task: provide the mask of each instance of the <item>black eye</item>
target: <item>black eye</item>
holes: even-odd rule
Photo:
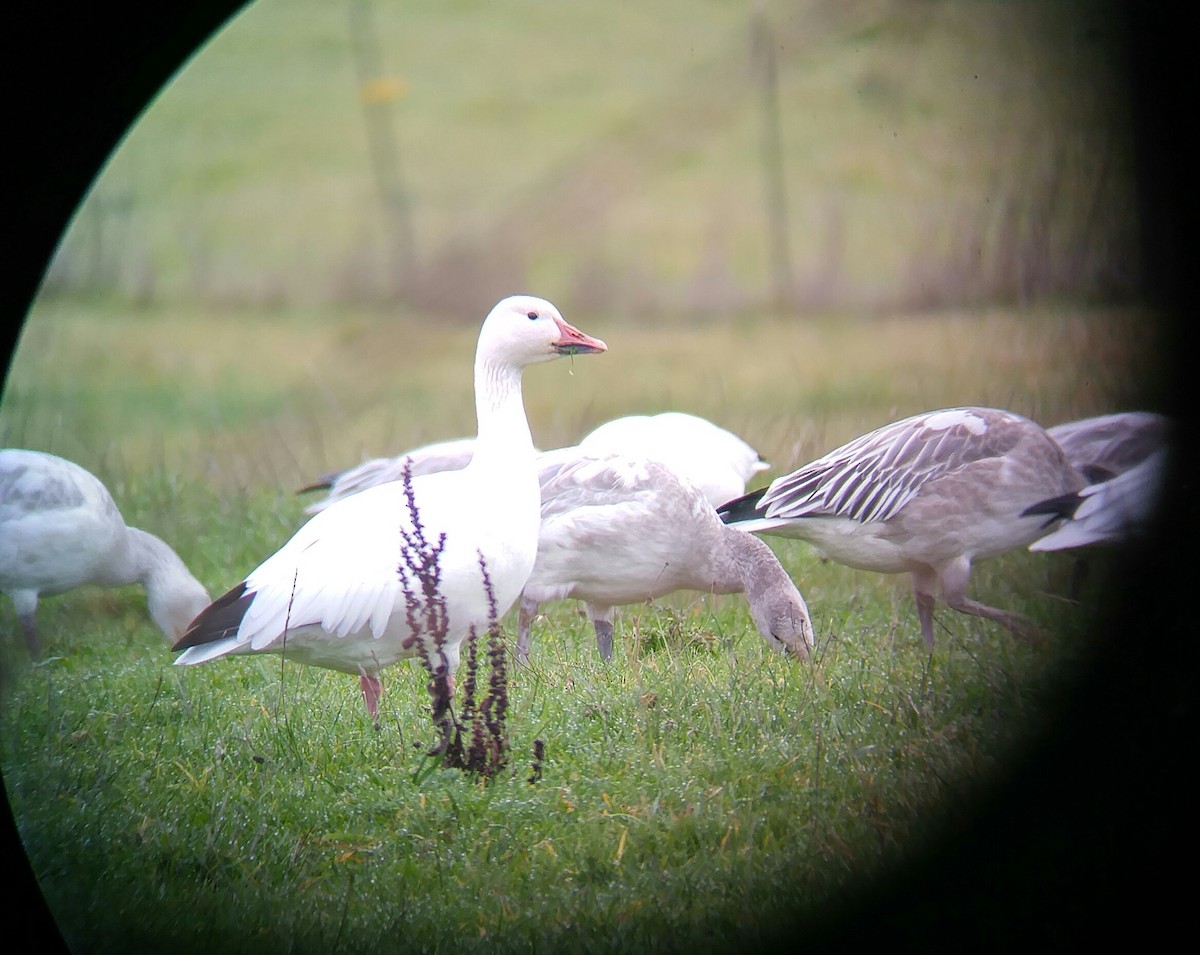
[[[538,311],[531,311],[527,313],[527,318],[531,320],[535,320],[540,317]]]

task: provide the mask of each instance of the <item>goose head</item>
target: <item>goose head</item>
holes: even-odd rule
[[[814,646],[813,628],[805,601],[794,585],[776,587],[760,595],[750,602],[751,615],[758,629],[770,647],[777,652],[793,654],[807,661]]]
[[[479,338],[477,359],[519,367],[570,355],[598,353],[608,350],[605,343],[582,332],[564,320],[556,307],[546,300],[526,295],[518,295],[503,299],[492,310],[484,321]]]

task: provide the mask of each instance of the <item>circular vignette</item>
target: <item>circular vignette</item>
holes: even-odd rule
[[[921,859],[868,886],[819,926],[779,926],[781,943],[816,948],[886,937],[893,946],[944,945],[949,938],[1002,949],[1095,929],[1167,939],[1186,913],[1184,881],[1153,874],[1189,852],[1189,809],[1180,796],[1196,713],[1196,647],[1186,605],[1191,564],[1185,544],[1195,535],[1195,507],[1185,500],[1178,455],[1163,505],[1159,533],[1152,545],[1129,556],[1122,567],[1091,669],[1055,725],[975,813],[972,827],[949,833]],[[15,218],[10,218],[4,368],[51,255],[77,206],[113,148],[160,88],[243,3],[227,0],[152,5],[148,0],[120,0],[100,5],[30,6],[6,32],[8,62],[21,65],[9,128]],[[1182,390],[1182,364],[1191,353],[1191,332],[1182,322],[1183,221],[1191,210],[1191,186],[1177,118],[1185,89],[1181,64],[1187,62],[1177,5],[1123,4],[1134,95],[1146,261],[1165,316],[1164,409],[1181,421],[1178,447],[1187,448],[1193,427]],[[4,915],[52,950],[59,936],[27,863],[5,798],[2,821],[6,880]]]

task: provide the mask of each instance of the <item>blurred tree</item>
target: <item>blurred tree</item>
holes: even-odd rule
[[[760,1],[751,13],[751,58],[755,74],[761,86],[762,103],[762,157],[771,287],[771,303],[777,308],[790,310],[796,306],[796,290],[788,239],[789,229],[780,118],[775,40],[771,25]]]
[[[382,202],[388,245],[386,260],[389,268],[384,281],[390,298],[402,299],[413,278],[416,264],[415,235],[412,222],[411,197],[403,179],[399,149],[393,123],[392,105],[404,92],[404,84],[384,72],[372,5],[368,0],[350,0],[347,8],[373,174]]]

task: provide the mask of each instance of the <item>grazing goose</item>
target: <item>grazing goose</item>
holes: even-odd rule
[[[932,613],[937,592],[953,610],[996,620],[1016,635],[1028,632],[1016,615],[974,601],[965,595],[972,562],[1025,546],[1046,532],[1042,518],[1021,515],[1031,504],[1082,488],[1086,482],[1040,426],[1014,413],[988,408],[964,407],[928,412],[893,423],[858,438],[770,484],[718,508],[723,520],[747,530],[805,539],[838,563],[880,573],[910,573],[922,631],[927,647],[935,645]]]
[[[193,617],[209,602],[209,596],[173,550],[157,536],[126,525],[112,497],[101,481],[77,464],[52,454],[22,449],[0,449],[0,589],[13,600],[28,649],[35,658],[42,653],[35,623],[39,596],[60,593],[86,584],[110,588],[139,582],[147,592],[148,608],[153,621],[172,641],[181,637]]]
[[[1166,467],[1167,449],[1159,447],[1138,463],[1113,477],[1090,485],[1080,490],[1040,502],[1026,509],[1022,515],[1042,515],[1047,526],[1063,520],[1057,529],[1029,544],[1030,551],[1054,551],[1121,542],[1137,537],[1146,532],[1153,516]]]
[[[715,507],[744,493],[747,480],[770,467],[751,446],[738,436],[701,417],[680,412],[664,412],[653,415],[633,415],[616,418],[597,427],[579,442],[579,448],[591,454],[617,453],[659,461],[693,482]]]
[[[306,507],[306,513],[314,514],[338,500],[375,485],[401,480],[406,466],[411,469],[411,476],[462,469],[469,463],[474,452],[475,438],[467,437],[431,443],[411,450],[395,457],[374,458],[348,470],[326,474],[296,492],[300,494],[323,490],[329,491],[326,497]]]
[[[1123,473],[1141,462],[1166,444],[1169,428],[1169,418],[1157,413],[1133,411],[1109,414],[1063,423],[1046,429],[1048,434],[1059,444],[1067,458],[1093,485]]]
[[[436,670],[442,664],[428,635],[414,634],[408,619],[423,621],[430,609],[408,560],[419,559],[421,547],[405,544],[416,533],[404,482],[373,486],[319,511],[278,551],[198,616],[174,649],[182,651],[175,664],[199,664],[228,654],[278,652],[298,662],[358,675],[367,710],[374,721],[382,689],[379,670],[422,652]],[[427,546],[444,545],[436,562],[445,621],[444,664],[451,678],[458,664],[460,644],[472,628],[483,636],[493,615],[499,619],[516,600],[533,567],[537,549],[540,502],[534,449],[521,397],[522,367],[568,355],[603,352],[607,345],[569,325],[549,301],[517,295],[498,302],[482,324],[473,366],[478,434],[471,463],[462,469],[416,476],[409,486]],[[486,570],[495,607],[490,606],[482,567]],[[407,607],[408,594],[418,605]]]
[[[726,526],[697,487],[660,462],[621,455],[591,456],[577,452],[549,452],[541,457],[542,522],[535,565],[520,599],[517,658],[527,660],[531,625],[541,602],[569,598],[584,599],[595,631],[599,652],[604,659],[612,659],[614,608],[683,590],[725,594],[745,592],[756,627],[773,649],[790,651],[807,660],[813,642],[812,629],[805,601],[768,546],[748,533]]]

